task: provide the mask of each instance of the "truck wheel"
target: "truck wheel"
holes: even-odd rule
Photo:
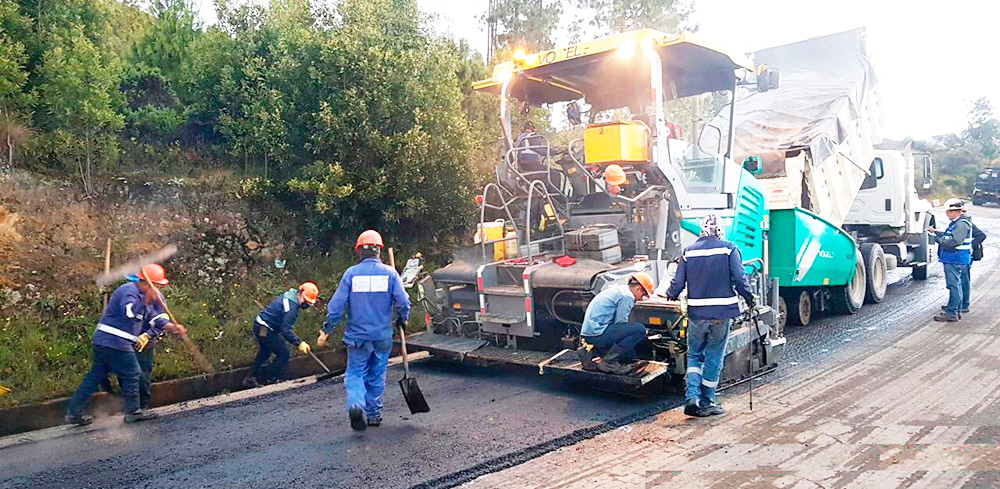
[[[927,265],[912,266],[912,279],[922,281],[927,280]]]
[[[812,303],[811,296],[807,290],[801,290],[788,296],[787,295],[786,312],[787,322],[793,324],[808,326],[811,321],[812,307]]]
[[[886,262],[884,251],[880,245],[875,243],[863,243],[860,249],[863,260],[865,264],[866,274],[866,285],[865,302],[870,304],[879,303],[884,299],[887,287],[887,280],[886,275],[887,271]]]
[[[866,278],[865,267],[861,253],[857,253],[856,267],[854,276],[847,285],[832,288],[832,299],[834,311],[841,314],[855,314],[862,308],[866,294]]]

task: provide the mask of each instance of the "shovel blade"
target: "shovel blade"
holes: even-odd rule
[[[430,411],[429,407],[419,387],[415,378],[409,377],[405,377],[399,381],[403,396],[412,414],[425,413]]]

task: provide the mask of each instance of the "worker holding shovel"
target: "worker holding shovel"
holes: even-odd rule
[[[319,293],[318,288],[314,282],[304,282],[297,290],[289,289],[275,299],[255,317],[253,332],[258,344],[259,350],[253,362],[251,372],[243,381],[243,386],[249,388],[255,387],[262,383],[273,383],[280,379],[283,371],[291,357],[284,341],[296,346],[302,354],[309,354],[311,350],[309,345],[295,334],[294,329],[300,310],[309,308],[317,301]],[[273,354],[274,358],[267,367],[263,366]]]
[[[167,313],[161,309],[163,304],[159,299],[159,287],[169,284],[162,266],[154,264],[142,266],[137,275],[141,280],[137,282],[127,282],[114,291],[93,336],[93,360],[91,370],[85,377],[69,403],[66,418],[68,423],[84,426],[92,423],[93,417],[83,414],[86,403],[98,389],[100,382],[113,372],[118,378],[125,404],[125,422],[136,422],[155,418],[156,414],[140,408],[139,388],[141,372],[136,352],[141,352],[148,348],[151,339],[159,335],[172,321]],[[181,331],[183,326],[177,325]]]
[[[382,263],[379,256],[384,246],[380,233],[368,229],[358,237],[355,249],[362,261],[345,272],[333,297],[329,302],[327,319],[318,339],[318,347],[325,346],[330,335],[347,312],[347,322],[343,342],[348,347],[348,361],[345,377],[348,411],[352,429],[359,431],[369,426],[379,426],[381,422],[382,397],[385,387],[389,355],[391,350],[393,331],[391,323],[394,308],[397,315],[397,326],[404,327],[411,307],[409,298],[395,269]]]

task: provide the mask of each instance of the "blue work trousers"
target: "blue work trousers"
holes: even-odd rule
[[[708,406],[716,401],[716,391],[722,370],[730,328],[731,319],[689,319],[687,329],[687,366],[685,396],[686,400],[697,400],[700,407]]]
[[[348,348],[348,360],[344,383],[346,389],[348,409],[359,407],[364,410],[368,418],[381,418],[388,362],[392,343],[391,339],[368,341],[346,340],[342,341]]]
[[[93,345],[93,356],[91,369],[84,378],[68,405],[68,415],[75,417],[82,415],[87,403],[92,395],[98,390],[102,380],[107,378],[110,373],[114,373],[117,377],[122,390],[122,394],[126,413],[135,412],[139,407],[139,386],[140,368],[134,351],[123,351],[101,346]]]
[[[634,358],[636,345],[646,338],[647,331],[644,325],[639,323],[613,323],[607,327],[601,335],[595,336],[585,336],[584,340],[588,343],[602,349],[609,348],[616,345],[624,351],[619,358],[619,363],[630,363]]]
[[[155,343],[151,343],[141,352],[136,352],[137,361],[140,368],[139,386],[138,387],[140,407],[148,410],[151,406],[151,386],[152,372],[155,359]]]
[[[968,309],[970,304],[970,265],[966,264],[958,264],[944,263],[943,265],[945,274],[946,284],[949,294],[949,300],[945,311],[950,314],[959,314],[964,310]]]
[[[285,339],[275,332],[259,324],[254,324],[254,335],[258,343],[259,350],[252,364],[252,375],[264,383],[271,383],[280,380],[282,373],[290,358],[290,353],[286,345]],[[269,365],[264,365],[273,354],[274,358]]]

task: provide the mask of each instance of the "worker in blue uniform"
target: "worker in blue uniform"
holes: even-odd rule
[[[289,289],[277,297],[254,318],[253,333],[258,345],[258,352],[253,361],[250,374],[244,379],[243,384],[246,388],[257,387],[260,383],[269,384],[280,380],[284,369],[289,361],[290,355],[285,342],[295,346],[303,355],[311,352],[310,345],[298,337],[294,331],[294,326],[301,310],[311,307],[318,300],[319,290],[314,282],[305,282],[297,289]],[[272,356],[274,357],[270,364],[264,365]]]
[[[971,288],[970,277],[970,269],[973,259],[972,251],[975,238],[972,231],[973,227],[972,222],[964,216],[965,202],[954,197],[945,201],[945,211],[950,223],[943,233],[932,227],[926,229],[939,245],[939,260],[943,265],[949,297],[949,301],[942,311],[935,316],[934,320],[941,322],[958,322],[961,318],[961,314],[968,311]]]
[[[136,422],[155,418],[156,414],[140,408],[139,387],[141,372],[136,353],[146,349],[152,339],[160,334],[172,322],[157,299],[158,288],[168,284],[164,269],[160,265],[150,264],[143,267],[138,273],[139,282],[126,282],[113,292],[92,339],[93,357],[91,369],[85,377],[69,402],[66,417],[68,423],[84,426],[92,423],[93,417],[84,414],[86,403],[97,390],[102,380],[113,372],[118,378],[125,406],[125,422]]]
[[[631,363],[634,357],[636,346],[646,338],[646,327],[641,323],[629,321],[635,302],[646,299],[654,292],[655,286],[652,276],[645,272],[635,272],[629,276],[627,285],[612,286],[599,293],[588,305],[581,328],[580,346],[577,351],[583,369],[619,375],[628,374],[632,369]],[[605,352],[600,356],[600,362],[596,361],[598,349]]]
[[[347,394],[347,408],[352,429],[359,431],[369,426],[379,426],[381,422],[382,398],[385,386],[387,369],[393,334],[392,313],[396,312],[396,326],[405,328],[411,305],[409,297],[396,270],[380,261],[380,253],[384,246],[381,236],[375,230],[367,230],[358,237],[355,248],[362,262],[351,267],[345,272],[335,293],[329,303],[327,319],[318,339],[318,347],[326,346],[329,336],[347,313],[347,324],[342,341],[348,349],[348,361],[344,382]]]
[[[668,300],[677,300],[683,290],[687,287],[688,324],[686,333],[688,346],[685,396],[686,402],[684,411],[686,415],[702,417],[725,414],[723,407],[716,402],[716,390],[722,372],[730,326],[733,319],[740,315],[738,295],[743,297],[751,311],[756,305],[743,265],[740,252],[735,244],[724,239],[723,222],[717,214],[709,214],[702,219],[700,237],[695,243],[684,249],[676,272],[667,291]]]

